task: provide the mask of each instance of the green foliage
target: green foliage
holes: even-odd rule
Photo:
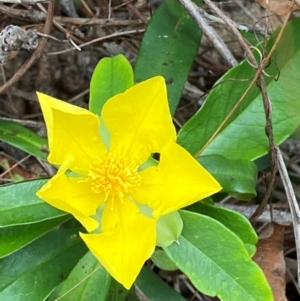
[[[88,251],[79,261],[74,268],[66,280],[59,285],[54,291],[49,298],[49,301],[54,301],[59,298],[59,300],[64,301],[93,301],[104,300],[108,292],[110,285],[111,281],[111,277],[106,271],[99,263],[97,259]]]
[[[139,82],[154,76],[159,75],[163,76],[166,81],[168,92],[171,113],[174,114],[180,99],[182,91],[192,64],[198,50],[202,33],[196,23],[188,14],[178,1],[170,0],[165,0],[156,11],[149,23],[141,45],[139,51],[134,70],[135,82]],[[200,0],[193,1],[198,5],[202,4]]]
[[[129,301],[127,300],[134,301],[139,301],[139,300],[136,295],[134,287],[133,287],[129,290],[127,290],[120,284],[116,281],[112,277],[110,287],[108,293],[106,297],[105,301],[112,301],[110,300],[117,301]]]
[[[6,227],[0,228],[0,239],[1,243],[0,254],[0,258],[7,256],[25,246],[34,240],[48,232],[54,228],[57,227],[70,218],[69,214],[61,217],[55,218],[32,224],[23,224],[15,226],[10,227]]]
[[[173,271],[178,270],[178,268],[175,264],[166,254],[162,249],[158,248],[157,248],[151,257],[151,259],[156,266],[163,270],[169,271]]]
[[[42,137],[38,135],[34,132],[23,126],[15,122],[9,121],[0,120],[0,140],[1,140],[32,155],[38,158],[42,159],[46,159],[48,152],[48,144],[47,139]]]
[[[165,247],[176,241],[180,235],[183,226],[181,218],[178,212],[177,211],[169,214],[165,215],[160,218],[159,219],[156,226],[157,230],[157,232],[156,245],[160,247]]]
[[[231,159],[237,159],[252,160],[268,153],[268,140],[265,133],[265,115],[262,103],[262,97],[255,84],[245,98],[219,132],[217,133],[218,128],[229,114],[249,85],[256,71],[245,61],[230,70],[218,81],[213,89],[209,94],[204,104],[195,116],[188,121],[181,129],[178,136],[178,142],[194,155],[201,151],[201,155],[212,155],[219,154]],[[296,19],[288,24],[281,40],[272,57],[272,61],[266,72],[273,77],[265,77],[268,94],[272,102],[273,110],[273,126],[276,143],[283,142],[299,125],[300,96],[297,91],[300,78],[299,66],[300,62],[300,42],[299,33],[300,19]],[[268,49],[271,48],[278,34],[277,30],[268,41]],[[218,135],[210,142],[214,134]]]
[[[77,262],[86,251],[86,247],[77,234],[79,229],[64,229],[52,231],[11,255],[0,260],[0,273],[1,277],[0,290],[0,300],[29,301],[37,301],[44,300],[51,293],[54,288],[66,278]]]
[[[234,211],[228,209],[215,206],[206,202],[201,201],[193,204],[186,208],[187,210],[202,214],[212,218],[221,223],[227,228],[238,236],[243,242],[250,256],[253,256],[256,250],[255,245],[257,243],[258,239],[255,231],[252,227],[248,219],[242,215]]]
[[[175,243],[164,249],[167,254],[174,262],[178,267],[182,271],[186,274],[198,290],[210,296],[217,296],[223,301],[243,300],[252,301],[273,301],[272,293],[262,271],[251,259],[248,252],[240,238],[216,220],[206,216],[186,211],[180,211],[184,224],[182,235],[179,239],[179,244]]]
[[[212,155],[208,156],[202,156],[197,159],[217,180],[223,188],[222,192],[227,192],[236,198],[242,200],[249,200],[256,196],[255,187],[257,178],[257,170],[256,166],[253,162],[244,160],[231,160],[219,155]]]
[[[118,55],[112,58],[104,58],[100,60],[95,69],[92,76],[90,84],[90,91],[89,110],[96,114],[100,115],[103,106],[108,99],[119,93],[121,93],[132,86],[133,86],[133,71],[131,66],[127,59],[122,55]]]
[[[154,301],[176,300],[177,301],[185,301],[187,300],[180,295],[162,280],[152,271],[144,266],[136,282],[137,291],[138,291],[140,295],[145,297],[145,300]]]
[[[45,184],[46,180],[33,180],[14,184],[9,184],[0,186],[0,193],[1,197],[0,204],[0,226],[3,227],[19,225],[25,225],[39,222],[67,215],[68,214],[55,208],[46,203],[41,199],[36,196],[36,192]]]

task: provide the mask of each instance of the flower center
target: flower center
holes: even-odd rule
[[[96,193],[105,193],[106,198],[110,196],[114,198],[121,198],[125,195],[132,192],[134,188],[138,187],[140,184],[140,176],[137,170],[139,165],[133,160],[125,157],[120,157],[113,153],[109,153],[107,157],[103,160],[97,163],[93,163],[89,171],[88,176],[91,182],[91,186],[92,190]]]

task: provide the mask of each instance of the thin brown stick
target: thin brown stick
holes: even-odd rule
[[[122,0],[123,4],[124,2],[130,11],[131,10],[144,24],[147,24],[148,23],[148,19],[133,5],[129,2],[132,2],[127,0]]]
[[[47,38],[43,37],[40,41],[38,46],[35,50],[32,55],[15,74],[2,86],[0,88],[0,93],[2,93],[20,79],[27,71],[41,56],[45,47],[47,42]],[[54,12],[54,3],[52,0],[48,5],[47,18],[44,27],[43,33],[49,35],[51,30],[52,24],[52,20]]]
[[[21,164],[25,161],[30,157],[31,157],[31,155],[27,155],[27,156],[23,158],[19,161],[17,162],[8,169],[2,173],[0,174],[0,178],[1,178],[5,175],[9,173],[16,167]]]
[[[123,20],[111,19],[85,18],[78,18],[70,17],[54,16],[52,20],[59,23],[62,25],[84,25],[100,27],[121,26],[125,26],[140,25],[143,23],[139,20]],[[17,9],[4,5],[0,5],[0,12],[10,17],[15,18],[27,19],[27,20],[38,23],[46,20],[47,16],[44,12],[32,9],[31,10]]]
[[[95,17],[95,13],[92,11],[88,5],[85,0],[80,0],[80,1],[90,16],[93,18]]]
[[[100,42],[105,40],[117,37],[133,34],[143,33],[145,30],[146,29],[142,29],[138,30],[133,30],[122,32],[118,32],[102,37],[97,38],[88,42],[82,44],[78,46],[81,49],[94,43]],[[71,51],[76,50],[75,46],[74,48],[65,49],[60,51],[48,53],[44,54],[46,55],[56,55],[66,53]]]
[[[75,41],[75,42],[80,44],[82,41],[75,36],[68,32],[62,25],[57,22],[53,20],[53,24],[60,30],[65,33],[68,40],[69,40],[72,45],[75,45],[75,49],[77,45],[73,42]],[[37,5],[45,14],[46,12],[46,8],[45,10],[44,6],[39,3]]]
[[[231,52],[230,51],[227,46],[211,26],[209,26],[204,18],[200,13],[197,6],[190,0],[178,0],[181,4],[195,21],[199,27],[203,32],[207,38],[224,58],[230,66],[234,66],[238,64],[238,63]]]

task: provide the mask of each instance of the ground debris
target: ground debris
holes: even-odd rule
[[[35,50],[38,45],[38,37],[37,30],[33,29],[29,29],[27,30],[23,29],[19,26],[9,25],[1,31],[0,36],[0,63],[3,64],[9,60],[11,52],[18,51],[21,49],[24,49],[30,51]]]

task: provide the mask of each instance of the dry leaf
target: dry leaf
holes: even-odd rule
[[[256,263],[261,267],[271,287],[274,297],[274,301],[288,301],[285,295],[285,285],[286,287],[285,278],[286,270],[284,256],[283,251],[284,233],[285,227],[274,223],[270,223],[264,230],[262,234],[262,238],[260,238],[257,247],[257,252],[253,258]]]
[[[291,7],[292,7],[292,11],[299,10],[300,8],[298,5],[294,4],[293,7],[292,6],[292,1],[288,0],[255,0],[259,5],[265,8],[266,8],[272,12],[276,13],[278,15],[285,15],[290,11]]]

